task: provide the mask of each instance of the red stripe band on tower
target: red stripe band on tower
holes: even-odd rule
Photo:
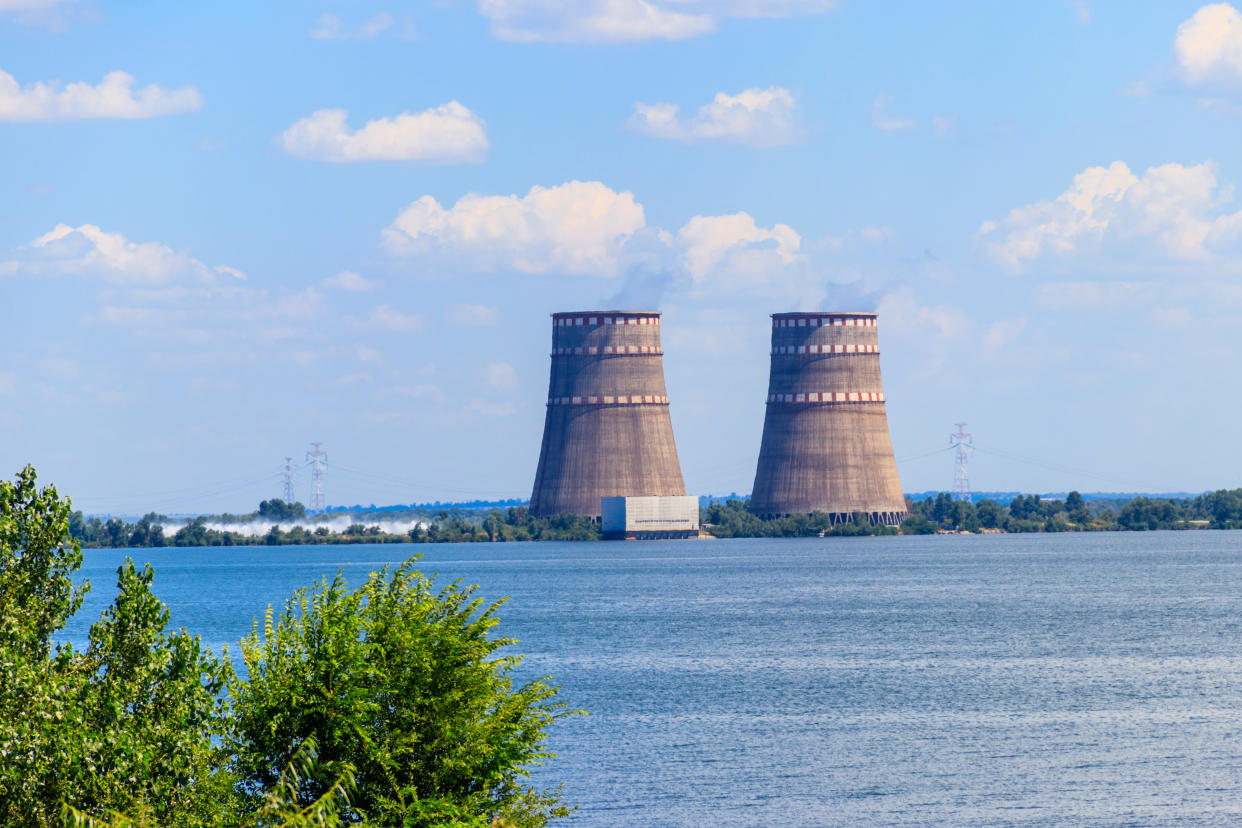
[[[553,321],[554,327],[591,327],[621,325],[649,325],[658,326],[661,322],[658,314],[598,314],[591,314],[555,315]]]
[[[773,328],[838,327],[877,327],[877,319],[873,316],[812,316],[808,317],[777,317],[773,319]]]
[[[802,393],[768,394],[767,403],[813,403],[817,404],[832,403],[858,403],[863,402],[872,403],[877,402],[882,403],[886,401],[883,392],[809,392]]]
[[[557,397],[549,398],[547,405],[669,405],[667,396],[641,395],[603,395],[601,396],[587,396]]]
[[[644,355],[661,356],[663,352],[659,346],[632,346],[591,346],[568,348],[570,347],[553,348],[551,356],[609,355]]]
[[[770,352],[774,355],[788,355],[821,354],[825,355],[840,354],[879,354],[878,346],[872,345],[838,344],[834,345],[822,344],[812,344],[810,345],[798,345],[774,346]]]

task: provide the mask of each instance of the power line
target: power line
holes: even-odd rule
[[[1006,459],[1066,474],[1072,474],[1130,487],[1144,488],[1150,491],[1158,491],[1161,487],[1152,483],[1129,480],[1123,480],[1072,467],[1056,465],[999,451],[987,449],[975,446],[975,450]]]
[[[899,458],[895,461],[901,463],[910,462],[941,454],[953,450],[954,447],[951,445],[915,455],[911,455]]]

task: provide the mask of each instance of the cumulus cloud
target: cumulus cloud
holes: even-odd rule
[[[500,311],[496,308],[487,306],[464,303],[459,303],[449,308],[445,315],[447,320],[453,324],[470,327],[485,327],[497,324],[500,319]]]
[[[373,309],[369,317],[369,323],[373,326],[396,332],[414,332],[422,329],[423,323],[422,316],[415,314],[408,314],[394,309],[387,305],[380,305]]]
[[[19,122],[49,122],[82,119],[140,119],[196,111],[204,105],[202,95],[193,86],[170,90],[152,84],[135,91],[133,76],[121,71],[109,72],[97,86],[82,81],[63,86],[55,81],[33,83],[24,87],[10,74],[0,70],[0,121]]]
[[[677,240],[682,249],[682,262],[690,281],[697,287],[736,287],[744,284],[752,286],[780,278],[783,267],[800,259],[801,236],[788,225],[777,224],[770,228],[759,227],[748,213],[740,212],[735,214],[718,216],[694,216],[678,231]]]
[[[1220,207],[1230,199],[1232,189],[1218,183],[1216,163],[1209,162],[1188,166],[1172,163],[1149,168],[1140,177],[1133,174],[1126,164],[1118,160],[1107,167],[1091,167],[1076,175],[1070,187],[1052,201],[1042,201],[1012,209],[1004,220],[983,222],[977,235],[991,254],[1004,265],[1014,271],[1045,255],[1065,255],[1112,240],[1150,246],[1165,257],[1183,261],[1204,260],[1233,242],[1242,230],[1242,212],[1223,212]]]
[[[532,274],[553,272],[603,276],[614,276],[621,266],[620,257],[626,242],[645,225],[644,211],[630,192],[616,192],[599,182],[574,181],[552,187],[533,186],[526,195],[488,196],[468,193],[447,209],[430,196],[423,196],[406,207],[382,234],[387,248],[397,256],[428,255],[441,258],[458,268],[486,272],[512,270]]]
[[[478,0],[479,11],[490,19],[492,33],[500,39],[524,42],[620,42],[653,39],[678,40],[699,36],[715,30],[721,17],[783,17],[824,11],[833,4],[833,0]]]
[[[455,100],[446,104],[417,113],[404,113],[395,117],[370,121],[352,133],[347,124],[347,112],[343,109],[324,109],[296,122],[278,137],[279,144],[289,154],[306,159],[339,163],[365,161],[417,161],[447,163],[474,163],[482,161],[489,146],[482,119]]]
[[[890,94],[880,93],[873,102],[871,119],[874,126],[883,131],[898,131],[908,129],[914,126],[914,121],[907,118],[893,116],[887,113],[887,107],[894,99]]]
[[[1228,3],[1204,5],[1190,18],[1179,25],[1173,45],[1178,72],[1187,83],[1197,85],[1215,82],[1229,84],[1242,83],[1242,13]]]
[[[368,292],[373,290],[378,286],[378,282],[366,279],[354,271],[346,270],[324,279],[322,283],[324,286],[350,292]]]
[[[156,242],[132,242],[120,233],[107,232],[95,225],[85,224],[75,228],[65,224],[58,224],[50,231],[15,251],[12,260],[0,262],[0,272],[41,276],[87,276],[121,284],[159,284],[185,277],[206,280],[215,272],[244,275],[238,270],[225,266],[211,268],[196,259]]]
[[[701,107],[692,118],[680,118],[678,105],[665,103],[650,104],[636,103],[628,124],[632,130],[655,137],[690,142],[699,141],[723,141],[755,146],[779,146],[793,144],[801,138],[801,131],[796,114],[797,106],[794,96],[787,90],[777,86],[766,89],[750,88],[733,96],[719,91],[711,102]]]
[[[350,27],[337,15],[329,13],[321,14],[309,35],[312,39],[329,40],[360,39],[370,39],[393,27],[396,21],[392,14],[381,11],[355,27]]]
[[[856,257],[880,255],[894,235],[890,228],[869,227],[834,244],[805,243],[801,235],[786,223],[763,224],[746,212],[718,215],[695,215],[674,231],[646,224],[643,206],[628,192],[619,193],[598,182],[571,182],[551,187],[535,187],[525,196],[466,195],[449,208],[427,195],[410,204],[382,234],[387,251],[420,274],[452,276],[487,273],[606,277],[624,280],[609,304],[658,306],[661,298],[670,291],[700,296],[719,291],[755,293],[794,307],[809,307],[822,299],[829,282],[857,281],[861,275],[847,269],[822,267],[816,258],[848,246]],[[491,324],[494,309],[465,305],[449,309],[445,314],[455,324]]]

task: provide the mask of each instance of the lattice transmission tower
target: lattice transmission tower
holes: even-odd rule
[[[973,439],[971,434],[965,431],[966,423],[955,423],[957,431],[950,435],[950,445],[956,449],[953,491],[955,499],[971,501],[972,497],[968,468],[969,453],[973,448]]]
[[[294,490],[295,471],[293,467],[291,457],[284,457],[285,460],[282,472],[283,480],[283,486],[282,499],[287,503],[292,503],[296,501],[295,488]]]
[[[311,468],[311,490],[309,508],[313,510],[323,510],[326,506],[326,498],[324,488],[324,481],[328,454],[321,449],[323,442],[311,442],[312,450],[307,452],[306,458]]]

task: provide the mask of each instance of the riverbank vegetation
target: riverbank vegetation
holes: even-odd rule
[[[324,544],[504,542],[554,540],[591,541],[601,538],[599,523],[583,516],[563,515],[540,519],[523,506],[484,510],[454,509],[431,514],[402,515],[409,528],[381,522],[375,513],[333,514],[335,526],[315,523],[327,516],[308,516],[302,504],[263,500],[257,511],[244,515],[202,516],[180,521],[153,512],[132,522],[119,518],[86,517],[79,511],[70,516],[70,533],[83,548],[114,548],[313,545]],[[1014,496],[1008,504],[987,498],[976,502],[953,499],[947,492],[919,500],[905,500],[909,516],[900,528],[869,525],[864,514],[834,525],[825,512],[761,519],[748,510],[748,499],[740,498],[709,502],[700,509],[703,531],[720,538],[841,536],[959,532],[1140,531],[1162,529],[1242,529],[1242,489],[1218,491],[1188,498],[1134,498],[1126,500],[1085,500],[1076,490],[1063,499],[1043,499],[1038,494]]]
[[[532,766],[551,756],[544,748],[546,729],[567,713],[544,678],[516,685],[512,675],[521,657],[507,653],[514,640],[492,637],[498,604],[485,604],[468,586],[436,584],[413,568],[413,561],[372,574],[360,588],[350,589],[340,577],[300,590],[239,645],[246,670],[235,670],[226,652],[215,656],[189,631],[168,629],[169,613],[152,592],[154,572],[127,559],[118,570],[118,594],[93,626],[82,649],[58,640],[91,586],[76,578],[83,554],[70,533],[71,506],[53,487],[39,489],[29,466],[12,482],[0,482],[0,824],[31,826],[328,826],[349,824],[411,828],[528,828],[568,814],[558,790],[539,791],[524,784]]]
[[[1216,491],[1190,498],[1172,499],[1138,497],[1120,501],[1086,501],[1077,491],[1071,491],[1064,500],[1041,499],[1040,495],[1016,496],[1008,505],[985,499],[975,503],[954,499],[946,493],[916,501],[906,501],[910,517],[902,525],[903,533],[931,533],[939,531],[994,532],[1132,531],[1242,528],[1242,489]]]

